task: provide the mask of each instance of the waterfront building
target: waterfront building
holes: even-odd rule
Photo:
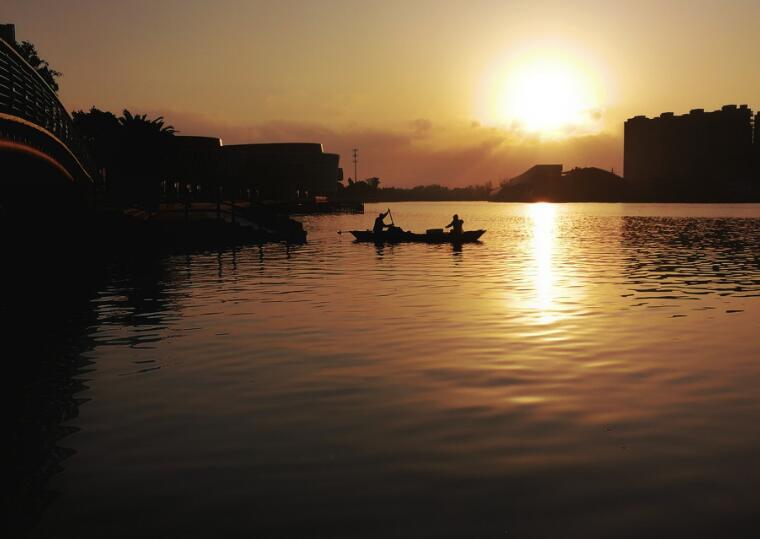
[[[261,143],[223,146],[221,164],[225,183],[236,186],[250,192],[252,197],[264,200],[289,200],[334,194],[337,189],[337,184],[342,178],[342,172],[339,166],[339,155],[325,153],[320,143]]]
[[[219,168],[223,143],[220,138],[200,136],[173,136],[174,146],[173,164],[171,168],[172,172],[168,180],[170,185],[164,185],[165,194],[175,193],[181,199],[180,186],[185,189],[189,189],[191,193],[202,198],[215,199],[217,195],[216,190],[219,186]]]
[[[285,201],[330,195],[336,192],[338,182],[342,180],[342,171],[339,165],[339,155],[324,152],[322,145],[318,143],[269,143],[226,145],[218,138],[177,136],[172,180],[191,186],[195,192],[200,191],[204,198],[214,197],[214,189],[221,187],[226,195],[245,199]]]
[[[747,185],[752,175],[753,132],[752,121],[752,112],[747,105],[727,105],[714,112],[706,112],[702,109],[694,109],[683,115],[675,115],[671,112],[666,112],[655,118],[637,116],[625,121],[624,146],[624,178],[633,182],[649,182],[665,189],[675,189],[706,192],[724,188],[728,185]]]

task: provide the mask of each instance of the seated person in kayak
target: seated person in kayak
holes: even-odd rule
[[[373,233],[377,235],[382,233],[385,228],[389,229],[394,225],[386,224],[383,219],[390,213],[390,209],[384,213],[380,213],[375,220],[373,229]]]
[[[447,224],[445,228],[451,228],[451,234],[461,235],[463,232],[463,225],[464,221],[459,218],[457,214],[454,214],[451,223]]]

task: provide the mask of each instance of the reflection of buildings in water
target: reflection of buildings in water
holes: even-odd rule
[[[29,262],[31,266],[39,265],[41,269],[2,280],[4,284],[10,283],[19,292],[5,291],[3,307],[16,314],[5,328],[16,343],[6,342],[7,347],[26,352],[4,366],[4,375],[10,396],[11,431],[9,484],[6,489],[10,517],[4,523],[14,536],[24,536],[38,521],[46,507],[58,497],[49,485],[50,479],[63,469],[65,460],[76,451],[66,447],[68,436],[79,430],[69,423],[78,417],[80,406],[87,401],[80,395],[88,389],[85,373],[92,367],[85,355],[96,347],[92,328],[111,325],[143,328],[126,339],[131,344],[157,338],[154,331],[144,331],[147,325],[162,326],[165,314],[176,309],[175,300],[166,294],[166,284],[179,276],[167,271],[166,257],[145,257],[116,264],[108,278],[110,286],[105,288],[105,277],[100,273],[102,261],[92,260],[80,264],[61,266],[54,272],[47,271],[49,260]],[[106,290],[105,295],[99,295],[98,290]]]
[[[55,499],[57,494],[49,489],[48,482],[52,476],[61,471],[63,462],[76,451],[64,447],[66,437],[78,430],[65,424],[78,416],[80,406],[85,400],[77,396],[88,388],[82,376],[90,364],[83,354],[94,347],[88,328],[96,323],[96,316],[92,307],[93,288],[82,281],[76,283],[73,273],[65,276],[60,274],[55,284],[35,276],[34,282],[13,282],[25,290],[23,297],[15,297],[10,304],[17,316],[11,323],[9,334],[16,342],[14,348],[25,352],[4,365],[4,374],[10,394],[11,431],[9,485],[9,513],[5,525],[12,530],[12,536],[24,535],[35,523],[46,507]]]
[[[102,298],[97,312],[100,324],[116,325],[141,329],[131,332],[125,339],[132,345],[158,341],[161,337],[159,332],[166,324],[169,313],[177,313],[178,295],[170,295],[167,290],[168,285],[179,280],[190,279],[190,254],[186,265],[186,272],[172,271],[169,267],[170,261],[168,257],[156,253],[124,261],[114,265],[110,286],[106,290],[107,295]],[[153,327],[153,331],[146,330]]]

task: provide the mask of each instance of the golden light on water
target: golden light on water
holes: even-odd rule
[[[532,270],[535,274],[534,282],[535,294],[533,307],[537,310],[539,324],[547,324],[553,322],[555,318],[554,310],[555,286],[555,278],[553,266],[553,261],[556,237],[555,229],[556,213],[556,205],[547,203],[537,203],[529,206],[529,215],[531,220],[532,234],[532,251],[534,262]]]

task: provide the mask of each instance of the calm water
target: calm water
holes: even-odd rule
[[[105,275],[46,340],[61,358],[54,373],[56,398],[28,415],[56,440],[35,434],[40,446],[30,462],[25,494],[39,508],[32,537],[125,537],[758,537],[760,516],[760,206],[432,203],[393,204],[395,222],[415,231],[445,225],[456,211],[469,229],[487,228],[482,243],[461,247],[408,244],[382,247],[357,243],[335,231],[370,227],[375,214],[386,206],[368,205],[366,215],[303,217],[310,241],[304,246],[271,245],[203,253],[146,257],[111,265]]]

